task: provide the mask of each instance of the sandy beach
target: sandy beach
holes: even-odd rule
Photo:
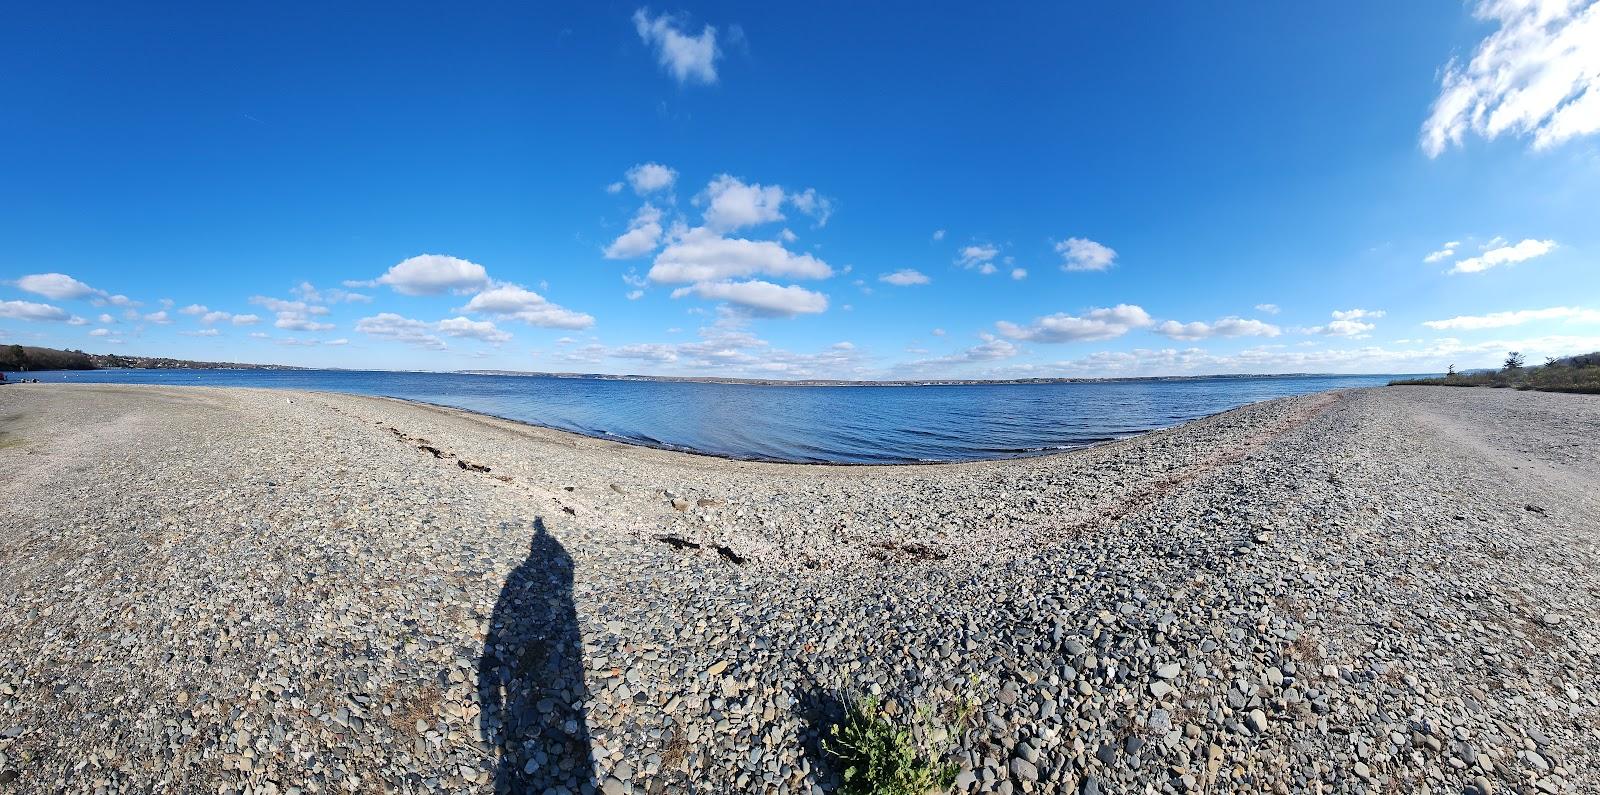
[[[955,792],[1597,792],[1600,781],[1600,403],[1594,396],[1429,387],[1363,389],[1275,400],[1096,448],[1028,460],[927,466],[837,467],[742,462],[629,446],[436,407],[349,395],[268,390],[38,384],[0,387],[0,792],[826,792],[837,775],[817,746],[848,696],[868,695],[962,766]]]

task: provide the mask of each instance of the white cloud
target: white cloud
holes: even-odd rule
[[[641,289],[634,289],[625,294],[625,296],[628,300],[632,301],[641,299],[645,295],[645,291]]]
[[[996,326],[1004,337],[1046,343],[1104,340],[1119,337],[1133,329],[1148,326],[1153,322],[1146,311],[1137,305],[1120,304],[1110,308],[1094,308],[1080,316],[1059,313],[1035,319],[1029,326],[1021,326],[1005,321],[996,322]]]
[[[300,314],[325,315],[330,311],[325,307],[308,304],[302,301],[289,301],[272,297],[256,295],[249,298],[250,303],[258,305],[274,312],[288,312]]]
[[[1557,320],[1573,323],[1600,324],[1600,310],[1574,307],[1553,307],[1544,309],[1506,311],[1477,316],[1460,316],[1443,320],[1424,321],[1423,325],[1436,330],[1473,330],[1514,326],[1536,321]]]
[[[603,250],[604,256],[610,259],[624,259],[642,256],[654,250],[659,244],[663,231],[661,223],[662,212],[648,203],[640,208],[629,224],[629,229]]]
[[[680,84],[694,82],[709,84],[717,81],[715,62],[721,53],[716,43],[716,29],[707,24],[697,36],[690,36],[680,29],[678,20],[665,13],[652,18],[646,9],[637,9],[632,18],[637,32],[643,42],[656,50],[659,62]]]
[[[942,369],[957,368],[972,364],[998,361],[1014,357],[1020,352],[1020,348],[1012,342],[987,333],[979,333],[980,344],[956,353],[938,357],[915,360],[903,363],[893,368],[895,374],[906,375],[926,374]]]
[[[942,337],[946,335],[946,331],[942,328],[934,328],[931,332],[931,334],[937,337]]]
[[[798,194],[789,194],[788,199],[793,206],[802,213],[814,219],[817,227],[825,226],[833,211],[833,205],[832,200],[819,194],[813,188],[809,188]]]
[[[1465,65],[1453,60],[1444,69],[1439,93],[1422,128],[1420,144],[1429,157],[1436,157],[1451,145],[1461,145],[1469,131],[1490,141],[1505,133],[1532,138],[1533,149],[1542,149],[1600,131],[1600,3],[1592,0],[1480,0],[1473,12],[1477,19],[1498,23],[1500,28],[1483,40]]]
[[[1379,319],[1384,317],[1386,313],[1384,310],[1370,310],[1358,308],[1348,310],[1336,310],[1331,312],[1331,317],[1337,320]]]
[[[1456,249],[1459,245],[1459,241],[1448,241],[1439,249],[1429,253],[1423,259],[1424,263],[1431,264],[1447,259],[1453,258],[1456,254]]]
[[[1202,322],[1181,323],[1169,320],[1156,325],[1153,330],[1161,335],[1178,340],[1196,340],[1217,337],[1233,337],[1248,336],[1277,337],[1282,332],[1277,326],[1253,319],[1244,319],[1234,316],[1229,316],[1210,324]]]
[[[705,282],[757,275],[798,278],[827,278],[834,272],[826,263],[807,254],[794,254],[776,242],[724,237],[705,227],[697,227],[686,232],[657,256],[648,275],[651,280],[666,283]]]
[[[488,286],[489,281],[485,268],[479,264],[451,256],[425,254],[406,259],[392,267],[375,281],[380,284],[385,284],[401,294],[417,296],[435,295],[449,291],[458,292],[468,292]]]
[[[404,317],[398,314],[385,312],[374,316],[362,318],[356,323],[355,330],[375,337],[397,341],[429,349],[440,350],[449,347],[433,333],[434,325],[425,322]]]
[[[712,180],[701,199],[705,204],[704,218],[708,226],[724,232],[784,219],[781,209],[786,194],[781,186],[765,186],[758,184],[748,184],[728,174],[721,174]]]
[[[16,281],[16,285],[19,289],[57,300],[66,300],[79,299],[105,295],[104,291],[98,290],[68,275],[54,272],[48,273],[25,275]]]
[[[1331,313],[1332,321],[1324,325],[1296,329],[1294,330],[1304,334],[1358,338],[1364,337],[1376,327],[1373,323],[1363,322],[1363,319],[1374,319],[1383,317],[1385,313],[1381,310],[1367,310],[1358,308],[1349,310],[1336,310]]]
[[[1028,271],[1023,268],[1014,268],[1011,272],[1011,278],[1014,280],[1024,280],[1028,275]]]
[[[234,325],[252,325],[260,321],[260,317],[254,314],[238,314],[232,316],[231,321]]]
[[[624,175],[634,191],[641,196],[656,191],[670,189],[674,184],[678,174],[673,168],[657,163],[652,162],[634,165]]]
[[[184,307],[179,310],[180,314],[191,315],[204,315],[210,311],[206,306],[197,304],[192,304]]]
[[[162,310],[144,315],[144,320],[153,323],[164,325],[172,323],[171,318],[165,310]]]
[[[275,327],[288,330],[309,331],[313,332],[330,330],[335,328],[335,324],[315,321],[303,314],[295,312],[278,312],[274,323]]]
[[[511,334],[499,329],[490,321],[475,321],[465,317],[457,317],[441,320],[436,325],[437,330],[447,336],[473,338],[496,344],[503,343],[513,338]]]
[[[1073,237],[1055,244],[1054,248],[1063,258],[1062,269],[1069,271],[1104,271],[1114,264],[1117,254],[1115,250],[1090,239]]]
[[[713,373],[734,376],[782,378],[861,377],[865,375],[859,355],[853,346],[837,343],[814,353],[797,352],[780,349],[742,329],[737,318],[726,316],[714,325],[700,329],[701,339],[691,342],[658,343],[650,342],[611,347],[596,343],[564,349],[557,354],[563,360],[588,364],[597,363],[607,358],[643,363],[649,370],[702,374]]]
[[[914,269],[902,269],[897,271],[880,275],[879,281],[897,286],[927,285],[930,281],[928,276]]]
[[[66,321],[69,325],[77,326],[88,325],[90,321],[88,319],[74,315]]]
[[[826,310],[828,303],[826,296],[794,285],[783,286],[760,280],[740,281],[701,282],[675,290],[672,294],[674,299],[690,293],[709,300],[723,300],[762,315],[773,316],[787,316],[820,313]]]
[[[215,327],[195,330],[184,330],[178,333],[186,336],[205,337],[213,337],[218,336],[220,332]]]
[[[88,335],[94,337],[105,337],[111,334],[110,330],[105,328],[96,328],[87,333]]]
[[[208,311],[199,318],[199,322],[205,325],[211,325],[220,322],[228,321],[233,318],[233,314],[222,311]]]
[[[97,318],[97,322],[104,324],[111,324],[117,322],[115,317],[108,313],[101,313]]]
[[[955,263],[964,268],[982,270],[984,265],[988,265],[989,269],[985,273],[994,273],[994,268],[990,263],[999,253],[999,249],[991,244],[975,244],[964,247],[959,253]]]
[[[340,338],[326,341],[322,343],[327,346],[340,346],[349,344],[349,340],[346,338]]]
[[[779,232],[779,237],[783,242],[792,244],[798,240],[798,235],[788,228],[784,228]]]
[[[495,315],[512,318],[531,325],[549,328],[582,329],[594,325],[594,318],[587,314],[567,309],[549,301],[539,294],[513,284],[499,284],[474,296],[461,311]]]
[[[41,321],[62,321],[68,319],[69,313],[62,309],[53,305],[17,300],[0,301],[0,318]]]
[[[610,194],[617,194],[621,192],[624,186],[624,185],[621,181],[611,183],[606,186],[605,191]]]
[[[1545,255],[1555,248],[1557,244],[1552,240],[1525,239],[1514,245],[1491,248],[1478,256],[1457,261],[1450,273],[1472,273],[1485,271],[1500,265],[1517,263]],[[1500,243],[1506,242],[1497,238]]]
[[[1275,315],[1281,311],[1278,305],[1270,303],[1255,304],[1255,309],[1266,314]]]
[[[940,241],[944,239],[948,231],[944,229],[937,229],[932,235],[932,241]]]

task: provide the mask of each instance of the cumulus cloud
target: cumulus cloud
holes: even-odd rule
[[[514,284],[500,284],[475,295],[460,311],[494,315],[515,319],[533,326],[552,328],[579,329],[588,328],[594,324],[594,318],[590,315],[565,308],[549,301],[539,294]]]
[[[396,341],[432,350],[441,350],[448,347],[443,341],[433,334],[434,326],[423,321],[407,318],[397,314],[385,312],[370,317],[360,318],[355,327],[355,331],[379,338]]]
[[[725,232],[784,219],[781,209],[786,193],[781,186],[765,186],[758,184],[748,184],[728,174],[721,174],[712,180],[700,200],[705,206],[704,219],[709,227]]]
[[[179,333],[186,336],[205,337],[212,337],[219,336],[220,332],[216,328],[195,329],[179,331]]]
[[[300,300],[311,303],[338,303],[343,302],[358,303],[370,303],[373,298],[364,294],[352,292],[337,288],[332,288],[320,290],[309,282],[303,281],[290,291]]]
[[[1600,310],[1575,307],[1552,307],[1548,308],[1497,312],[1478,316],[1461,316],[1440,320],[1424,321],[1423,325],[1436,330],[1474,330],[1522,325],[1529,322],[1554,320],[1575,323],[1600,324]]]
[[[690,294],[709,300],[722,300],[761,315],[772,316],[789,316],[820,313],[826,310],[828,303],[826,295],[793,285],[783,286],[760,280],[701,282],[675,290],[671,295],[675,298]]]
[[[1383,317],[1386,313],[1381,310],[1369,310],[1357,308],[1349,310],[1336,310],[1331,313],[1332,321],[1323,325],[1297,329],[1300,333],[1318,335],[1357,338],[1365,337],[1375,328],[1374,324],[1363,321]]]
[[[427,254],[409,258],[395,265],[375,281],[379,284],[387,285],[398,293],[416,296],[435,295],[447,292],[462,293],[480,289],[488,285],[489,281],[486,270],[482,265],[451,256]]]
[[[1102,271],[1111,267],[1114,263],[1118,253],[1109,247],[1090,239],[1073,237],[1054,244],[1054,250],[1063,257],[1062,269],[1069,271]]]
[[[475,321],[465,317],[456,317],[439,321],[436,325],[438,331],[448,336],[457,337],[472,338],[495,344],[503,343],[513,338],[511,334],[499,329],[490,321]]]
[[[291,312],[278,312],[273,326],[281,329],[316,332],[329,330],[336,328],[334,324],[312,320],[303,314]]]
[[[826,263],[808,254],[795,254],[774,241],[757,241],[725,237],[706,227],[698,227],[688,231],[658,254],[648,275],[651,280],[660,283],[706,282],[761,275],[780,277],[821,279],[831,276],[833,271]]]
[[[932,235],[932,241],[941,241],[946,237],[947,230],[943,229],[937,229]]]
[[[642,256],[654,250],[659,244],[663,231],[661,223],[662,212],[650,204],[644,204],[630,222],[628,230],[621,235],[603,250],[604,257],[611,259],[624,259]]]
[[[0,301],[0,318],[41,321],[62,321],[69,319],[69,313],[62,309],[53,305],[17,300]]]
[[[1011,272],[1011,278],[1014,280],[1024,280],[1028,275],[1028,271],[1023,268],[1014,268]]]
[[[673,168],[657,163],[651,162],[633,166],[624,174],[628,183],[636,193],[642,196],[653,192],[671,189],[677,177],[677,173]]]
[[[879,275],[879,281],[897,286],[908,286],[929,284],[930,280],[928,276],[914,269],[902,269],[891,273],[887,273]]]
[[[1496,238],[1501,245],[1489,248],[1478,256],[1457,261],[1448,273],[1473,273],[1485,271],[1501,265],[1514,264],[1545,255],[1554,249],[1557,244],[1552,240],[1525,239],[1514,245],[1503,245],[1504,241]]]
[[[1266,314],[1275,315],[1281,311],[1278,305],[1270,303],[1255,304],[1255,309]]]
[[[646,8],[637,9],[632,17],[636,31],[644,44],[655,49],[660,65],[681,84],[693,82],[705,84],[715,83],[717,79],[715,62],[721,54],[716,42],[716,29],[707,24],[698,35],[688,35],[680,26],[679,20],[665,13],[652,17]]]
[[[258,315],[245,313],[247,314],[236,314],[231,317],[231,322],[235,325],[252,325],[258,323],[260,319]]]
[[[25,275],[16,281],[16,285],[19,289],[56,300],[69,300],[103,296],[105,291],[98,290],[68,275],[53,272],[47,273]]]
[[[1459,245],[1459,241],[1448,241],[1439,249],[1429,253],[1423,259],[1424,263],[1431,264],[1452,258],[1456,255],[1456,249]]]
[[[105,328],[97,328],[88,332],[88,335],[92,337],[105,337],[111,334],[110,330]]]
[[[178,310],[181,314],[190,315],[202,315],[207,314],[210,310],[205,305],[195,304],[190,304]]]
[[[1153,330],[1161,335],[1178,340],[1196,340],[1217,337],[1235,337],[1248,336],[1275,337],[1280,335],[1281,331],[1277,326],[1257,320],[1229,316],[1208,324],[1200,321],[1185,323],[1169,320],[1156,325]]]
[[[1439,93],[1421,130],[1420,143],[1428,157],[1436,157],[1451,145],[1460,146],[1469,132],[1490,141],[1505,133],[1532,139],[1533,149],[1544,149],[1600,130],[1600,3],[1593,0],[1480,0],[1472,13],[1480,20],[1497,23],[1499,28],[1481,42],[1465,65],[1453,59],[1444,68]]]
[[[334,324],[313,320],[312,316],[326,315],[329,310],[324,306],[309,304],[303,301],[290,301],[267,296],[256,295],[249,299],[252,304],[259,305],[275,313],[275,326],[280,329],[306,331],[322,331],[334,329]],[[224,312],[214,312],[202,317],[202,322],[216,323],[234,316]],[[256,316],[248,314],[251,322],[255,322]]]
[[[74,315],[66,321],[69,325],[77,326],[88,325],[90,321],[88,319]]]
[[[1024,326],[1006,321],[997,321],[996,326],[1002,335],[1015,339],[1047,343],[1105,340],[1119,337],[1131,330],[1151,325],[1152,320],[1146,311],[1136,305],[1121,304],[1110,308],[1094,308],[1080,316],[1059,313],[1035,319],[1031,324]]]
[[[165,310],[162,310],[144,315],[145,321],[161,325],[171,324],[172,320]]]

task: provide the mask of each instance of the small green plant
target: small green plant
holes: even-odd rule
[[[938,762],[945,749],[934,751],[921,747],[910,729],[897,726],[880,712],[876,698],[867,697],[854,700],[849,704],[844,721],[831,727],[829,737],[823,740],[823,749],[843,766],[843,795],[926,795],[933,792],[947,792],[959,772],[958,765]],[[931,717],[931,710],[918,709],[918,714],[924,719]]]

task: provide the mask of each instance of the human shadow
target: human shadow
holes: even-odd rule
[[[498,597],[480,659],[478,675],[481,737],[486,747],[494,750],[496,793],[590,792],[595,785],[584,703],[588,698],[582,644],[572,592],[574,564],[562,545],[547,532],[542,518],[534,518],[529,554],[508,577]]]

